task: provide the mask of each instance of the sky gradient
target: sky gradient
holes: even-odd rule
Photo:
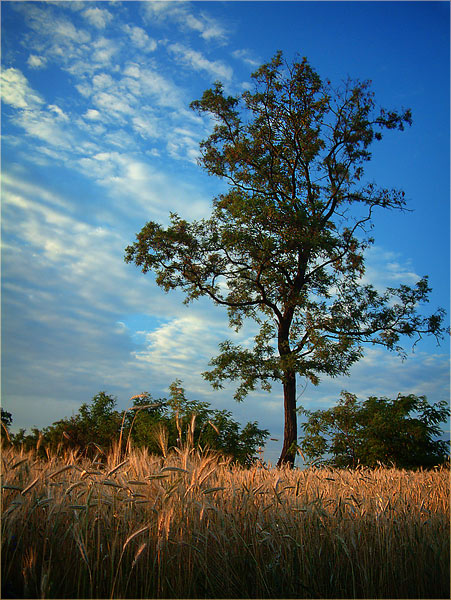
[[[1,2],[2,48],[2,406],[13,414],[13,430],[47,425],[74,412],[101,390],[116,396],[121,410],[130,406],[129,397],[147,390],[156,398],[166,396],[172,380],[181,378],[188,398],[209,401],[214,408],[230,410],[239,422],[256,421],[281,440],[283,424],[282,393],[277,384],[270,394],[257,390],[241,404],[234,403],[232,384],[219,393],[200,377],[226,337],[245,344],[256,334],[251,324],[236,335],[228,328],[226,312],[205,299],[185,307],[180,293],[165,294],[155,283],[151,274],[144,276],[134,266],[124,264],[124,250],[148,219],[167,224],[170,210],[189,220],[209,217],[212,199],[224,190],[225,183],[209,176],[196,164],[199,142],[210,134],[212,122],[190,110],[188,105],[219,79],[230,95],[249,89],[251,72],[281,49],[288,60],[305,55],[321,76],[337,84],[348,77],[371,80],[378,104],[388,108],[411,107],[414,125],[404,132],[388,132],[373,149],[373,160],[366,167],[366,178],[382,186],[404,189],[411,213],[379,213],[375,220],[375,244],[368,253],[366,279],[378,287],[412,284],[426,273],[431,277],[430,313],[440,306],[449,309],[449,2],[10,2]],[[343,388],[364,399],[370,395],[425,394],[431,402],[449,399],[449,341],[422,340],[404,363],[398,356],[371,346],[348,378],[324,379],[317,389],[299,380],[299,402],[308,409],[328,408],[336,402]],[[264,458],[275,462],[282,442],[269,442]]]

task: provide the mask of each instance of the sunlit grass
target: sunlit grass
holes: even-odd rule
[[[323,469],[293,470],[236,467],[215,454],[201,454],[187,447],[164,457],[150,456],[143,450],[130,451],[125,457],[113,452],[102,460],[86,460],[71,452],[61,457],[49,456],[47,460],[9,448],[2,453],[2,597],[49,598],[449,598],[449,470],[411,472],[389,469],[348,471]]]

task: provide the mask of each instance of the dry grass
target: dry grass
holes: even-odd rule
[[[188,448],[161,458],[147,455],[145,451],[132,451],[120,460],[113,452],[103,463],[78,459],[74,453],[44,461],[8,448],[2,454],[2,575],[3,597],[57,598],[449,598],[449,471],[411,472],[389,469],[348,471],[320,469],[298,470],[238,468],[213,455],[201,455]]]

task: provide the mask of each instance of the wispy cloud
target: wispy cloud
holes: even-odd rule
[[[253,67],[258,67],[261,63],[261,61],[255,58],[252,51],[248,49],[239,49],[232,52],[232,56],[236,58]]]
[[[28,109],[37,108],[43,104],[44,100],[38,93],[31,89],[27,80],[21,71],[15,68],[9,68],[1,71],[2,102],[3,101],[18,109]]]
[[[127,202],[127,211],[131,211],[141,214],[144,209],[148,217],[164,222],[168,220],[168,205],[174,211],[182,215],[199,218],[209,212],[209,198],[204,198],[194,186],[180,180],[175,180],[171,175],[152,166],[151,161],[145,161],[142,156],[116,151],[98,153],[90,157],[81,158],[79,162],[82,172],[93,179],[107,190],[111,198],[116,200],[118,210],[123,206],[123,198],[134,199]]]
[[[86,119],[91,120],[98,120],[101,118],[101,114],[98,110],[94,109],[88,109],[84,115],[82,116]]]
[[[86,79],[84,84],[75,83],[75,87],[84,94],[81,105],[85,107],[81,117],[76,118],[63,107],[55,103],[45,104],[44,99],[32,88],[21,71],[13,68],[2,71],[3,101],[18,109],[11,119],[29,135],[46,143],[32,155],[27,149],[30,159],[42,163],[41,153],[49,154],[52,148],[66,151],[71,154],[52,155],[57,161],[71,162],[75,168],[89,163],[91,157],[110,148],[115,150],[148,152],[149,146],[136,146],[136,142],[150,140],[159,145],[151,150],[153,155],[166,151],[170,157],[195,162],[197,157],[202,122],[184,108],[181,91],[174,83],[151,68],[142,68],[135,63],[126,63],[121,74],[103,70]],[[96,173],[95,168],[93,172],[83,171],[89,177]],[[133,139],[129,129],[139,136]],[[17,142],[26,146],[23,139]],[[95,165],[98,159],[93,157]]]
[[[34,69],[37,69],[45,67],[47,62],[45,58],[37,55],[31,54],[28,59],[27,62],[28,66]]]
[[[6,174],[3,179],[3,256],[5,260],[4,277],[4,315],[8,322],[3,333],[10,339],[8,359],[11,372],[34,372],[33,396],[40,405],[42,414],[25,411],[31,390],[12,377],[7,378],[8,401],[13,404],[15,419],[42,427],[50,422],[70,413],[100,389],[125,390],[124,394],[165,389],[174,373],[162,371],[161,362],[151,365],[146,361],[147,343],[142,347],[141,360],[136,357],[136,343],[132,342],[133,331],[119,330],[117,324],[123,314],[149,314],[172,321],[180,311],[181,300],[178,294],[167,297],[156,286],[151,278],[139,277],[135,269],[123,262],[124,246],[131,241],[130,224],[114,210],[109,214],[104,202],[102,207],[93,205],[88,213],[74,206],[71,200],[16,175]],[[174,182],[154,179],[145,164],[106,153],[97,157],[99,168],[97,175],[110,163],[122,164],[123,171],[116,174],[117,184],[122,172],[122,199],[127,191],[128,205],[123,207],[129,218],[136,190],[148,188],[161,192],[180,194],[182,188],[174,189]],[[191,312],[171,347],[185,365],[194,355],[192,351],[184,357],[183,347],[193,346],[192,335],[201,329],[204,339],[207,334],[205,319],[211,307],[195,318]],[[161,345],[171,332],[163,329],[154,341],[158,345],[150,351],[165,357]],[[29,338],[26,342],[20,332],[20,323],[28,323]],[[153,214],[147,197],[148,214]],[[68,385],[72,393],[65,394]]]
[[[90,50],[92,53],[90,58],[93,62],[103,66],[108,65],[112,65],[113,57],[119,52],[121,43],[116,40],[112,40],[104,37],[101,37],[92,42]]]
[[[72,157],[62,153],[59,159],[78,168],[81,158],[88,159],[101,150],[141,151],[144,156],[167,156],[195,163],[198,155],[198,144],[204,129],[203,121],[186,108],[189,101],[183,88],[176,84],[171,76],[150,64],[143,65],[139,57],[144,53],[156,50],[157,44],[141,26],[124,23],[115,23],[108,10],[94,6],[81,5],[74,12],[83,16],[87,28],[77,27],[61,10],[66,4],[53,4],[45,8],[39,5],[18,7],[32,32],[27,39],[32,55],[30,67],[39,68],[52,64],[71,74],[67,84],[79,93],[77,105],[65,106],[61,99],[48,99],[48,105],[29,85],[25,76],[16,69],[4,71],[4,101],[26,110],[15,114],[12,120],[29,135],[46,143],[33,154],[24,145],[23,152],[37,164],[44,164],[52,148],[72,150]],[[229,79],[232,72],[222,62],[208,60],[201,53],[180,45],[174,45],[172,51],[178,62],[214,77]],[[177,8],[176,14],[187,14],[188,6]],[[111,26],[111,32],[103,24]]]
[[[113,311],[136,308],[133,294],[127,296],[124,280],[133,279],[133,274],[123,261],[123,249],[128,241],[120,227],[120,220],[113,217],[109,226],[105,211],[99,214],[99,207],[90,213],[90,222],[83,218],[83,210],[78,216],[67,209],[67,201],[56,196],[44,187],[29,183],[25,185],[13,176],[7,176],[3,186],[3,216],[6,235],[5,242],[9,244],[7,275],[18,276],[32,288],[38,285],[44,269],[54,268],[55,289],[70,289],[74,300],[78,298],[79,306],[90,306],[91,309]],[[23,253],[15,254],[21,247],[17,240],[28,247],[29,260]],[[35,264],[35,269],[30,269],[30,257]],[[11,270],[13,257],[16,269]],[[51,314],[44,309],[42,315]],[[123,290],[121,294],[116,293],[119,288]]]
[[[180,63],[197,71],[205,72],[216,79],[224,79],[228,81],[232,80],[233,71],[229,66],[220,61],[210,61],[198,51],[189,48],[180,43],[170,44],[169,49]]]
[[[155,367],[171,371],[172,376],[176,376],[177,372],[181,371],[189,361],[192,366],[193,370],[198,372],[206,363],[216,348],[219,339],[217,327],[213,330],[207,320],[191,311],[174,319],[151,332],[145,333],[145,349],[136,352],[135,355],[138,360],[150,363]]]
[[[362,279],[362,283],[367,284],[371,284],[377,289],[384,290],[387,286],[395,287],[401,283],[412,285],[416,283],[421,277],[414,270],[411,259],[407,259],[397,252],[390,251],[376,245],[369,247],[366,253],[366,266],[365,273]]]
[[[145,52],[153,52],[157,47],[157,41],[149,37],[149,36],[143,28],[136,26],[132,26],[128,24],[124,26],[124,30],[128,35],[131,41],[136,47]]]
[[[92,25],[99,29],[103,29],[112,21],[113,17],[111,13],[107,10],[95,7],[91,8],[91,7],[83,11],[83,15],[88,22]]]
[[[175,2],[169,0],[167,1],[147,2],[144,4],[145,16],[150,24],[155,20],[159,22],[168,21],[176,24],[181,30],[190,30],[199,34],[201,38],[207,41],[213,40],[218,41],[224,41],[227,36],[227,30],[223,25],[203,11],[198,10],[198,5],[183,1]]]
[[[28,25],[37,35],[32,37],[27,36],[27,42],[39,50],[48,52],[53,55],[59,55],[63,59],[62,49],[73,51],[77,46],[87,43],[91,40],[90,34],[84,29],[77,29],[70,19],[60,14],[56,14],[53,8],[49,8],[35,3],[15,3],[14,10],[22,13]]]
[[[70,150],[73,146],[73,136],[67,124],[67,119],[62,119],[62,117],[51,109],[47,110],[23,111],[15,116],[14,122],[23,128],[27,134],[45,142],[51,146],[62,149]]]
[[[53,192],[41,186],[37,186],[32,184],[22,177],[14,176],[8,173],[2,173],[2,189],[19,195],[32,196],[48,204],[57,206],[66,210],[71,210],[72,204],[60,195]]]

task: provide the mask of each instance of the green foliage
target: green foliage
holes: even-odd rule
[[[431,405],[424,396],[418,397],[412,394],[405,396],[400,395],[395,399],[371,397],[360,403],[356,396],[347,392],[342,392],[341,398],[336,406],[327,410],[318,410],[313,412],[301,409],[307,420],[302,426],[305,434],[300,443],[300,448],[306,458],[317,460],[328,454],[332,456],[324,462],[340,467],[355,467],[359,465],[374,467],[379,464],[392,465],[401,468],[433,467],[449,460],[449,443],[434,438],[441,433],[439,424],[445,422],[451,413],[445,400]]]
[[[0,442],[2,446],[6,441],[10,442],[10,438],[9,429],[12,423],[12,414],[2,408],[1,409],[1,417],[0,438]]]
[[[364,344],[373,343],[404,354],[400,338],[419,338],[426,333],[442,338],[444,311],[440,309],[431,316],[422,316],[417,308],[427,301],[430,290],[426,276],[411,287],[404,285],[381,292],[361,281],[365,270],[364,253],[373,238],[369,237],[374,212],[381,209],[405,209],[404,191],[380,188],[373,183],[363,183],[365,163],[371,159],[370,145],[386,130],[401,129],[411,124],[411,110],[377,110],[369,82],[347,80],[339,89],[322,80],[305,58],[288,65],[280,52],[252,75],[256,87],[237,97],[226,96],[220,82],[191,105],[195,111],[212,117],[215,123],[212,134],[202,142],[200,163],[208,173],[226,180],[230,190],[214,200],[212,217],[190,223],[171,213],[171,224],[166,229],[154,222],[148,222],[137,236],[137,241],[126,248],[125,262],[133,262],[145,272],[154,271],[157,284],[167,291],[179,288],[184,292],[186,303],[205,295],[218,305],[227,306],[230,326],[238,330],[246,319],[253,319],[260,327],[252,348],[243,348],[225,340],[205,377],[218,389],[226,379],[240,381],[235,398],[241,400],[260,383],[269,392],[274,381],[283,382],[286,432],[280,462],[294,462],[293,449],[296,442],[296,374],[318,384],[322,375],[336,376],[348,373],[351,366],[362,357]]]
[[[6,426],[4,427],[9,428],[11,425],[13,420],[12,418],[12,414],[2,408],[1,409],[1,422]]]
[[[83,403],[76,415],[59,420],[41,431],[35,428],[27,436],[24,429],[15,435],[11,434],[11,442],[18,447],[22,445],[27,449],[40,448],[41,454],[45,454],[45,447],[55,450],[71,448],[80,449],[83,454],[90,456],[105,453],[121,439],[122,449],[126,450],[129,440],[135,448],[147,448],[150,453],[161,454],[173,447],[180,447],[185,444],[195,447],[219,451],[241,464],[250,464],[254,461],[257,448],[264,443],[269,434],[268,430],[260,429],[256,422],[249,422],[241,429],[239,423],[233,420],[231,411],[212,409],[208,403],[187,399],[179,379],[171,384],[169,399],[154,400],[150,394],[144,393],[132,398],[134,405],[125,412],[118,412],[115,408],[117,399],[102,392],[94,396],[90,404]]]
[[[115,410],[116,399],[102,391],[93,397],[90,404],[83,403],[76,414],[70,417],[62,419],[43,429],[42,433],[45,443],[53,447],[62,446],[73,448],[82,448],[87,454],[96,451],[94,444],[101,448],[108,448],[118,438],[121,421],[121,414]]]
[[[136,416],[131,433],[131,439],[135,446],[145,446],[157,453],[161,453],[161,430],[162,426],[166,436],[166,444],[167,448],[176,447],[188,443],[192,446],[219,451],[231,457],[241,464],[250,464],[254,459],[257,448],[264,443],[269,434],[267,430],[259,429],[257,422],[249,422],[241,430],[239,423],[233,420],[231,411],[212,409],[208,402],[187,399],[179,379],[170,385],[170,398],[158,401],[157,408],[143,409]],[[148,394],[139,401],[143,403],[153,400]],[[125,433],[129,431],[129,425],[126,423]],[[140,405],[135,402],[135,406]]]

